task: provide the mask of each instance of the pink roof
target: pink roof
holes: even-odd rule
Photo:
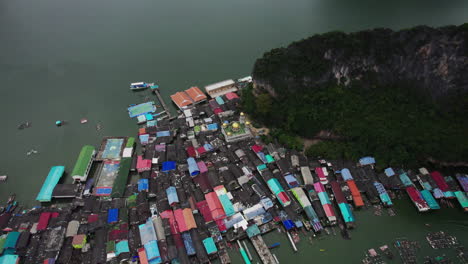
[[[334,211],[330,204],[323,204],[322,206],[324,210],[326,215],[328,216],[326,217],[335,216],[336,216]]]
[[[315,173],[317,174],[319,178],[326,178],[326,177],[323,171],[322,167],[316,167],[315,169]]]
[[[323,183],[317,182],[312,185],[314,185],[314,189],[318,192],[325,192],[324,186],[321,184]]]
[[[176,209],[178,210],[174,210],[174,214],[175,218],[176,221],[180,232],[184,232],[189,230],[188,229],[185,223],[183,211],[182,209]]]
[[[226,94],[225,95],[228,100],[231,100],[239,98],[239,97],[236,93],[232,92],[230,92]]]
[[[188,146],[190,147],[187,147],[186,151],[188,156],[191,157],[196,157],[196,152],[194,147],[192,146]]]
[[[160,213],[160,217],[162,218],[169,219],[170,226],[171,230],[171,234],[178,234],[179,232],[176,220],[175,219],[174,214],[172,210],[167,210]]]
[[[37,230],[45,230],[47,228],[49,221],[51,217],[51,213],[49,212],[45,212],[41,213],[37,227]]]
[[[151,160],[143,159],[143,158],[140,154],[137,158],[137,170],[142,171],[146,170],[150,170],[151,168]]]
[[[410,186],[406,188],[406,190],[412,201],[419,203],[425,203],[425,202],[422,197],[418,190],[413,186]]]
[[[186,90],[185,91],[192,100],[196,102],[204,100],[208,99],[207,98],[207,96],[197,87],[192,87]]]
[[[224,210],[220,201],[219,200],[219,199],[215,192],[210,192],[212,193],[205,194],[205,198],[208,204],[208,206],[212,215],[213,219],[216,220],[222,219],[226,217],[225,214]]]
[[[200,161],[196,163],[198,164],[197,165],[199,169],[200,173],[204,173],[208,171],[207,167],[205,163],[206,162]]]
[[[254,145],[250,148],[256,153],[257,153],[261,151],[263,149],[262,146],[255,144],[257,145]]]
[[[224,112],[223,111],[219,106],[218,108],[214,109],[214,113],[217,114]]]
[[[204,201],[197,202],[196,205],[198,209],[202,215],[206,223],[213,221],[213,220],[210,209],[209,210],[208,204],[206,200],[202,200]]]

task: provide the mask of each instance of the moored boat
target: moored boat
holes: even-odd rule
[[[136,83],[131,83],[130,86],[130,90],[140,90],[149,88],[149,87],[154,85],[155,84],[151,84],[144,82],[134,82]]]

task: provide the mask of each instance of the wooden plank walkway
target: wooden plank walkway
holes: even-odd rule
[[[162,97],[159,91],[159,89],[154,89],[154,92],[158,98],[158,99],[161,104],[161,105],[166,113],[167,113],[169,119],[172,119],[172,115],[170,111]]]

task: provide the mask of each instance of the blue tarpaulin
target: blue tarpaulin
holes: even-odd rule
[[[189,167],[189,171],[191,176],[195,176],[199,174],[200,172],[197,164],[194,158],[191,157],[187,159],[188,167]]]
[[[170,136],[170,132],[168,131],[160,131],[156,133],[156,136],[159,137],[163,137]]]
[[[212,123],[214,124],[209,124],[207,125],[207,129],[211,131],[215,131],[218,130],[218,126],[217,123]]]
[[[149,187],[147,186],[149,186],[148,179],[140,179],[138,182],[138,190],[139,192],[144,191],[148,191]]]
[[[110,195],[112,192],[112,188],[102,187],[104,188],[100,188],[96,189],[96,195],[101,196]]]
[[[285,226],[286,230],[289,230],[295,227],[294,222],[291,220],[284,220],[282,221],[284,228]]]
[[[145,244],[144,246],[148,261],[160,259],[160,261],[156,263],[160,263],[161,261],[160,253],[159,250],[158,246],[157,241],[153,240]]]
[[[176,162],[174,161],[165,161],[167,162],[163,162],[162,167],[162,172],[167,172],[173,170],[177,169],[176,168]]]
[[[108,215],[107,222],[110,223],[116,223],[118,220],[118,210],[117,208],[113,208],[108,210]]]

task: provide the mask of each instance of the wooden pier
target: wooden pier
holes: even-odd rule
[[[161,104],[162,108],[163,108],[167,115],[170,120],[173,118],[170,111],[162,97],[159,91],[159,89],[154,89],[154,93],[155,93],[158,99]]]
[[[255,236],[250,238],[257,252],[261,259],[264,264],[276,264],[276,261],[264,241],[261,235],[260,235]]]

